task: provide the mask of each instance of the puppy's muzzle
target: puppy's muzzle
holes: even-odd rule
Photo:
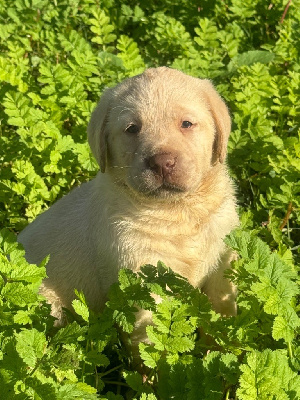
[[[182,172],[180,166],[180,158],[177,154],[169,152],[163,152],[151,156],[145,160],[146,162],[146,168],[150,173],[152,177],[152,188],[151,192],[154,194],[161,194],[165,192],[169,193],[172,192],[181,192],[185,190],[182,184]]]
[[[172,176],[174,172],[177,161],[177,157],[170,153],[163,153],[159,154],[156,154],[148,158],[147,163],[148,167],[156,176],[158,178],[167,183],[172,183],[172,180],[173,182]]]

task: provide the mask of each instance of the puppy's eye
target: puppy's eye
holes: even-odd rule
[[[140,127],[139,126],[134,124],[130,124],[125,130],[127,132],[132,134],[136,134],[139,133],[140,129]]]
[[[194,125],[189,121],[183,121],[181,127],[182,128],[187,129],[192,127]]]

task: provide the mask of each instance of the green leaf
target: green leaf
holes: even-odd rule
[[[88,322],[89,320],[89,310],[87,305],[85,304],[80,300],[75,299],[75,300],[72,301],[72,305],[76,313],[82,317],[84,321]]]
[[[75,321],[70,324],[69,324],[65,327],[60,329],[55,335],[52,339],[52,343],[54,344],[61,343],[77,343],[75,342],[80,341],[84,340],[84,339],[87,329],[88,328],[84,326],[82,327]]]
[[[298,316],[291,306],[284,313],[275,317],[272,330],[272,337],[276,340],[284,339],[288,343],[292,341],[297,335],[297,330],[300,326],[300,320]]]
[[[25,325],[26,325],[33,322],[28,312],[22,310],[18,310],[16,314],[15,314],[13,319],[16,324]]]
[[[249,66],[256,63],[268,64],[274,60],[275,56],[274,54],[268,51],[256,50],[251,50],[253,51],[248,51],[234,56],[230,62],[227,67],[229,72],[233,72],[240,67],[245,65]]]
[[[300,378],[296,373],[292,371],[289,365],[288,358],[283,350],[272,351],[268,349],[261,353],[257,351],[248,354],[246,358],[246,364],[243,364],[240,368],[242,372],[240,379],[240,387],[237,391],[237,395],[242,399],[265,400],[273,398],[284,399],[289,399],[289,396],[297,383],[298,387],[294,393],[296,399],[300,393]]]
[[[97,400],[96,389],[84,383],[80,382],[79,383],[73,384],[65,384],[61,386],[60,387],[57,394],[57,399],[60,400],[71,400],[75,399],[86,400]]]
[[[11,283],[7,283],[2,291],[2,295],[12,304],[22,307],[24,307],[28,304],[37,302],[39,298],[37,294],[33,293],[33,292],[30,286],[26,286],[23,284],[19,282],[13,282]]]
[[[159,352],[151,347],[152,346],[147,346],[146,344],[142,343],[139,344],[139,349],[140,355],[145,365],[150,368],[154,368],[157,366],[157,362],[159,361],[161,357],[160,352]]]
[[[158,400],[156,396],[155,395],[151,393],[149,394],[143,393],[141,397],[140,396],[140,400]]]
[[[123,375],[128,385],[138,394],[142,394],[146,389],[145,385],[143,383],[143,378],[141,374],[140,374],[136,371],[125,371],[124,370]]]
[[[150,341],[154,344],[154,348],[158,350],[163,351],[165,347],[166,342],[166,338],[165,335],[160,334],[155,330],[153,326],[147,326],[146,329],[147,335]]]
[[[94,365],[101,366],[108,366],[110,362],[108,358],[103,354],[95,350],[92,350],[88,352],[85,357],[85,361]]]
[[[33,328],[34,329],[28,330],[23,330],[15,335],[16,341],[16,349],[18,353],[23,360],[29,367],[34,368],[36,364],[37,360],[42,358],[45,352],[47,344],[46,338],[43,332],[40,332]]]

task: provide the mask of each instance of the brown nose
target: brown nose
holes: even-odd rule
[[[165,177],[172,174],[174,168],[176,164],[176,157],[170,153],[161,153],[163,154],[158,154],[151,156],[148,160],[148,164],[150,169],[155,173],[160,176]]]

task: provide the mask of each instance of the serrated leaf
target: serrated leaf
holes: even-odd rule
[[[145,387],[143,384],[143,378],[141,374],[140,374],[136,371],[125,371],[124,370],[123,375],[127,383],[133,390],[137,392],[137,394],[141,394],[144,391]]]
[[[133,285],[141,283],[140,282],[140,280],[137,275],[132,271],[128,269],[121,269],[119,272],[118,276],[121,290],[123,290]]]
[[[300,325],[300,320],[298,316],[294,310],[290,306],[284,313],[275,317],[272,329],[272,335],[275,340],[283,339],[287,342],[291,342],[295,338],[297,330]]]
[[[108,366],[110,362],[108,358],[103,354],[95,350],[91,350],[86,354],[85,359],[86,362],[91,363],[94,365],[101,366]]]
[[[61,386],[60,387],[57,393],[57,399],[60,400],[72,400],[76,399],[85,400],[97,400],[96,389],[82,382],[79,382],[75,384],[65,384]]]
[[[163,351],[165,347],[164,343],[166,342],[166,338],[165,335],[159,334],[159,333],[155,331],[153,326],[147,326],[146,329],[147,334],[149,339],[154,345],[155,349],[162,351]]]
[[[167,348],[172,352],[181,352],[179,353],[187,352],[191,351],[195,346],[195,341],[187,337],[183,336],[184,337],[172,337],[168,338],[167,344]]]
[[[44,354],[47,345],[47,341],[45,336],[43,332],[40,332],[33,328],[34,329],[28,330],[24,330],[19,333],[15,334],[16,342],[16,349],[18,353],[23,360],[29,367],[34,368],[38,359],[42,358]]]
[[[31,283],[41,283],[42,279],[46,277],[46,270],[44,266],[47,262],[49,258],[47,257],[43,262],[43,266],[37,266],[33,264],[29,264],[25,261],[24,254],[17,253],[17,259],[15,256],[16,252],[11,252],[10,257],[11,262],[15,264],[13,269],[9,277],[14,280],[23,281]]]
[[[113,313],[113,317],[115,321],[125,332],[130,333],[133,331],[136,318],[134,312],[135,311],[139,311],[135,308],[131,308],[129,307],[124,311],[126,312],[115,310]]]
[[[26,325],[33,322],[28,312],[27,311],[19,310],[18,310],[14,316],[13,321],[14,319],[14,323],[22,325]]]
[[[22,307],[27,306],[25,305],[37,303],[39,298],[37,294],[33,292],[31,287],[27,286],[20,282],[14,282],[10,283],[8,282],[5,286],[2,291],[2,295],[12,304]]]
[[[82,327],[75,321],[65,327],[60,329],[55,335],[52,339],[52,343],[56,344],[57,343],[77,343],[75,342],[80,341],[84,340],[85,335],[87,331],[87,327]]]
[[[268,400],[271,398],[288,399],[289,387],[294,387],[296,379],[299,385],[300,383],[300,377],[290,369],[287,356],[282,350],[272,351],[268,349],[262,352],[254,351],[247,355],[245,364],[240,367],[242,374],[240,378],[240,386],[237,392],[237,394],[241,400],[247,400],[250,398],[254,400]],[[300,392],[300,384],[297,389],[299,396]]]
[[[84,321],[89,322],[89,310],[86,304],[85,304],[80,300],[75,299],[75,300],[72,301],[72,305],[76,313],[82,317]]]
[[[161,357],[160,352],[156,350],[150,346],[145,345],[144,343],[140,343],[139,345],[139,349],[140,355],[145,365],[150,368],[154,368],[157,366],[157,362],[159,361]]]

